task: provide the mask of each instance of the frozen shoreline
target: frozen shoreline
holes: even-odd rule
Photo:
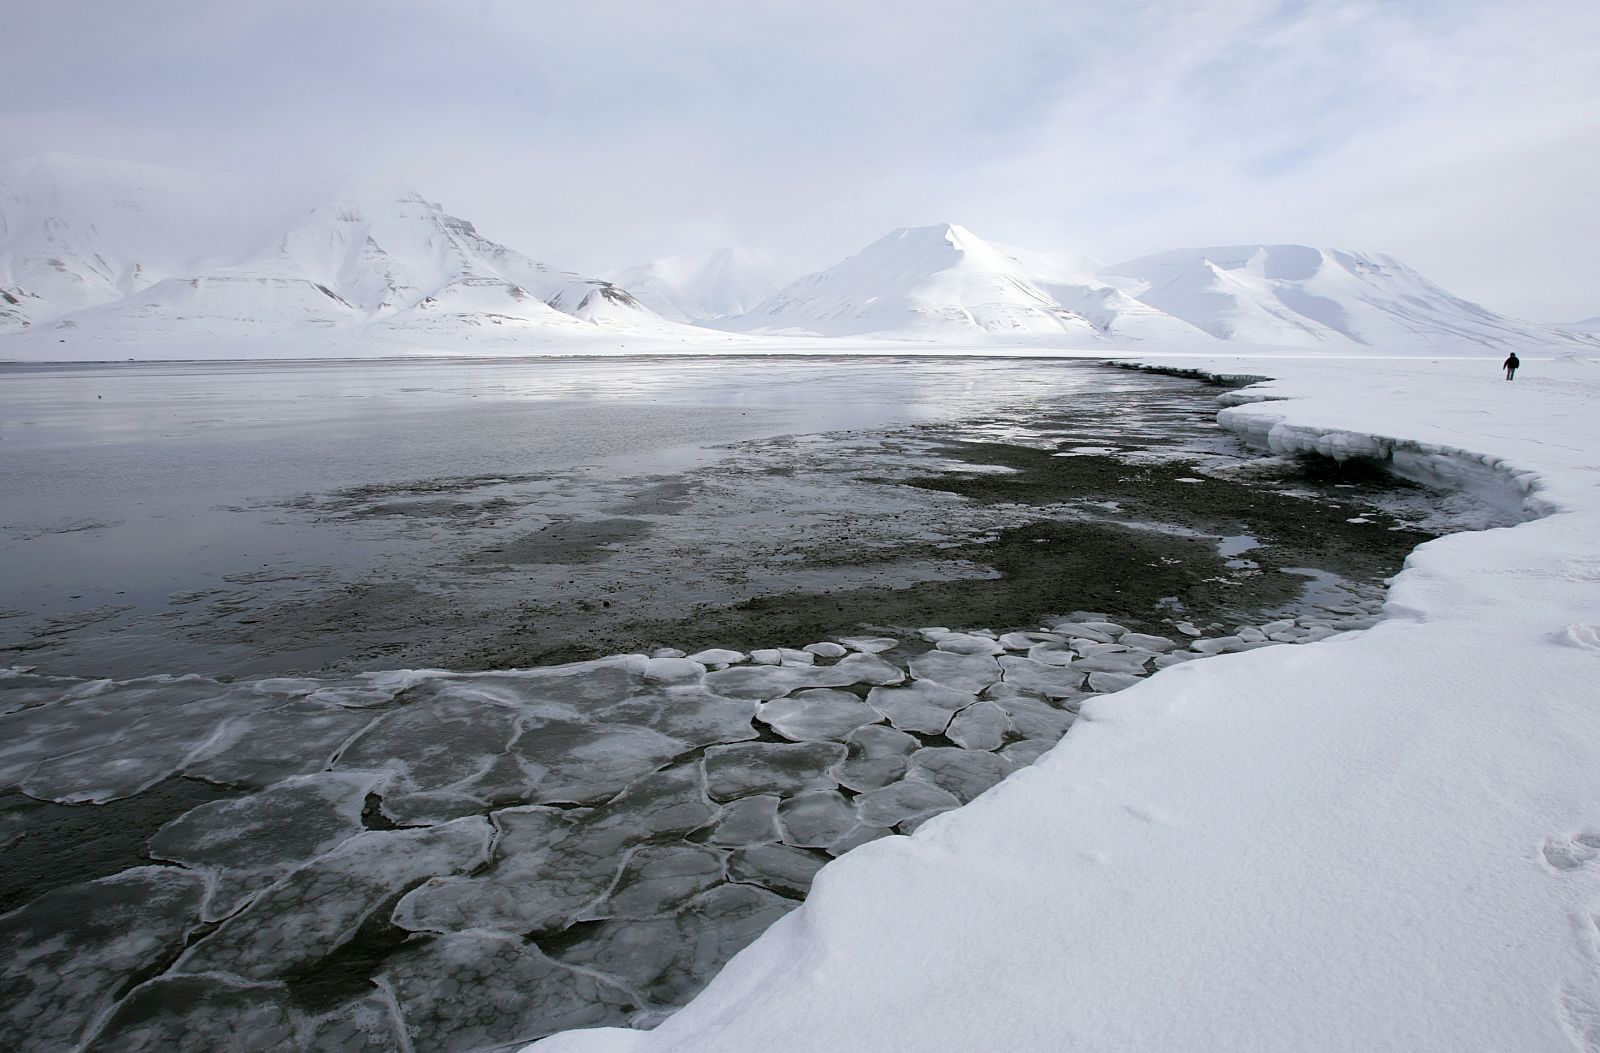
[[[1267,649],[1184,666],[1086,707],[1077,728],[1039,764],[898,843],[874,843],[823,869],[807,902],[740,954],[696,1001],[652,1032],[576,1031],[537,1043],[536,1050],[904,1050],[997,1048],[1374,1049],[1600,1049],[1600,729],[1592,682],[1600,655],[1600,566],[1591,547],[1600,523],[1600,449],[1591,420],[1600,397],[1600,367],[1579,358],[1540,362],[1510,386],[1481,361],[1215,359],[1182,361],[1215,372],[1269,372],[1278,378],[1241,394],[1266,399],[1225,409],[1222,424],[1277,449],[1386,455],[1399,470],[1462,486],[1501,481],[1539,518],[1516,527],[1448,536],[1419,547],[1395,581],[1378,627],[1307,648]]]

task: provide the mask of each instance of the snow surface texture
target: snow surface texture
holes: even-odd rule
[[[149,166],[49,155],[0,166],[0,360],[305,357],[413,354],[541,354],[798,350],[794,342],[852,336],[851,350],[905,351],[906,343],[1094,349],[1116,346],[1215,351],[1218,342],[1332,352],[1499,353],[1514,347],[1596,352],[1600,336],[1576,327],[1547,327],[1505,318],[1451,295],[1389,257],[1287,244],[1171,251],[1107,268],[1069,252],[1043,252],[997,245],[950,224],[897,230],[836,265],[780,288],[780,273],[769,256],[746,248],[658,260],[602,280],[562,271],[496,242],[414,191],[350,186],[326,202],[271,205],[230,181]]]
[[[1311,615],[1198,639],[1139,635],[1081,612],[1034,631],[996,634],[927,628],[920,639],[864,638],[754,651],[658,652],[543,669],[475,674],[399,670],[344,679],[274,678],[228,684],[197,676],[87,681],[0,671],[0,789],[67,806],[128,802],[180,775],[232,789],[234,795],[181,812],[142,842],[150,864],[54,888],[0,917],[0,1046],[8,1050],[223,1048],[227,1034],[278,1035],[259,1049],[496,1049],[578,1025],[651,1023],[695,994],[732,955],[797,904],[827,860],[961,806],[1050,750],[1085,701],[1179,661],[1282,643],[1305,643],[1372,622],[1370,613]],[[22,856],[51,833],[21,817],[5,835]],[[336,977],[343,998],[321,992]]]
[[[1040,1049],[1600,1051],[1600,633],[1600,433],[1600,360],[1569,357],[1537,362],[1510,384],[1485,363],[1250,361],[1247,368],[1274,374],[1220,414],[1223,425],[1279,451],[1388,458],[1407,474],[1493,487],[1530,517],[1519,526],[1447,536],[1418,547],[1392,585],[1384,620],[1371,629],[1300,648],[1272,648],[1179,665],[1117,695],[1085,703],[1071,733],[1040,761],[964,808],[924,823],[915,836],[874,843],[821,871],[806,902],[742,952],[694,1002],[653,1031],[577,1031],[537,1044],[538,1053]],[[1211,360],[1215,373],[1242,372],[1239,360]]]

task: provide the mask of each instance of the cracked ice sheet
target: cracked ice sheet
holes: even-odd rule
[[[1269,648],[1174,666],[1114,697],[1084,700],[1082,722],[1044,758],[960,810],[934,819],[912,836],[871,843],[825,870],[805,905],[750,945],[694,1002],[651,1032],[575,1032],[537,1047],[545,1053],[1019,1048],[1188,1049],[1266,1053],[1279,1050],[1589,1050],[1600,1009],[1599,862],[1561,871],[1547,863],[1541,845],[1569,843],[1600,825],[1600,728],[1594,652],[1559,642],[1564,627],[1599,621],[1600,451],[1600,364],[1544,359],[1506,384],[1488,360],[1260,359],[1217,363],[1219,371],[1272,373],[1284,379],[1242,393],[1287,399],[1229,409],[1223,422],[1281,450],[1366,448],[1404,453],[1406,471],[1467,480],[1554,515],[1511,528],[1445,537],[1417,548],[1390,589],[1386,621],[1366,631],[1298,648]]]
[[[0,965],[0,1048],[22,1053],[48,1053],[71,1048],[96,1016],[110,1006],[113,993],[126,982],[126,977],[162,962],[181,948],[184,935],[197,923],[205,886],[201,876],[175,867],[134,867],[114,876],[55,890],[0,918],[0,946],[6,950]]]
[[[463,871],[485,860],[492,829],[484,818],[473,817],[426,829],[367,832],[346,840],[330,852],[299,867],[267,889],[244,910],[190,948],[175,966],[179,972],[198,973],[214,970],[261,980],[281,977],[322,958],[347,942],[366,919],[406,888],[435,875]]]

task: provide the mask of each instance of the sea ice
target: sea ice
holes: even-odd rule
[[[105,878],[53,890],[0,918],[0,1047],[18,1053],[52,1053],[76,1048],[85,1028],[110,1006],[114,995],[133,976],[166,960],[182,946],[185,935],[198,923],[205,885],[201,875],[173,867],[138,867]]]
[[[660,767],[662,763],[690,749],[689,743],[646,727],[529,718],[511,749],[521,773],[520,788],[514,784],[501,789],[502,796],[484,791],[482,778],[466,788],[495,804],[509,804],[532,800],[538,803],[598,803],[614,796],[632,781]]]
[[[656,1006],[668,1008],[677,1006],[699,991],[726,961],[797,904],[766,889],[744,884],[724,884],[692,899],[673,917],[645,920],[604,921],[584,928],[581,937],[563,942],[555,957],[574,966],[616,976]]]
[[[961,655],[935,650],[913,657],[909,663],[912,674],[919,679],[930,680],[956,690],[976,693],[1001,678],[1000,668],[995,658],[984,655]]]
[[[688,656],[690,660],[705,666],[722,666],[736,664],[747,660],[744,652],[721,648],[710,648]]]
[[[850,789],[859,792],[881,788],[904,777],[912,753],[921,746],[920,740],[904,732],[880,725],[869,725],[852,733],[844,740],[848,750],[847,760],[837,769],[838,782]]]
[[[1088,675],[1088,688],[1093,692],[1107,693],[1119,691],[1131,686],[1139,681],[1140,677],[1130,673],[1106,672],[1095,672]]]
[[[1104,653],[1092,655],[1081,659],[1075,663],[1074,668],[1089,673],[1111,673],[1137,675],[1145,673],[1147,664],[1155,656],[1147,652],[1127,651],[1118,653]]]
[[[1071,665],[1079,656],[1078,652],[1066,646],[1054,644],[1040,644],[1027,649],[1026,657],[1036,662],[1046,665],[1065,667]]]
[[[845,759],[848,751],[844,745],[830,742],[786,743],[752,742],[713,747],[706,751],[703,760],[707,789],[711,797],[722,800],[764,793],[792,794],[807,789],[831,788],[838,783],[830,770]]]
[[[611,1022],[636,1006],[633,997],[622,988],[589,973],[560,964],[520,938],[477,932],[447,934],[403,949],[391,958],[382,979],[392,990],[402,1012],[411,1050],[450,1053],[508,1049],[560,1030]]]
[[[1017,656],[1003,656],[998,660],[1004,671],[1005,682],[1027,691],[1032,691],[1053,698],[1069,698],[1082,693],[1084,674],[1074,666],[1066,667],[1047,665],[1029,658]]]
[[[854,651],[870,654],[877,654],[897,647],[900,643],[899,639],[884,637],[839,637],[838,642]]]
[[[785,738],[795,741],[805,741],[821,739],[842,740],[858,727],[882,721],[882,714],[854,695],[834,689],[808,689],[761,705],[756,716]]]
[[[919,750],[913,755],[908,773],[908,780],[919,779],[933,784],[953,794],[965,805],[1009,774],[1012,769],[998,754],[951,747],[927,747]]]
[[[806,645],[803,649],[820,657],[832,659],[842,657],[848,653],[848,649],[837,643],[825,641]]]
[[[978,700],[972,693],[953,689],[932,681],[916,680],[903,687],[875,687],[868,693],[867,704],[888,718],[895,727],[905,731],[935,734],[943,733],[954,714]]]
[[[365,798],[382,777],[380,773],[322,773],[294,777],[245,797],[202,804],[163,826],[147,843],[150,856],[213,872],[213,887],[205,906],[205,920],[216,920],[234,912],[242,900],[270,884],[295,867],[326,852],[363,830],[361,815]]]
[[[730,847],[739,847],[752,844],[775,842],[781,835],[777,825],[777,808],[780,798],[775,795],[759,795],[733,800],[723,807],[707,839],[709,843]]]
[[[634,849],[624,862],[617,880],[608,895],[585,911],[580,920],[593,920],[612,917],[644,918],[672,911],[685,901],[725,880],[723,852],[713,847],[681,843],[647,844]]]
[[[783,832],[782,841],[796,847],[825,848],[839,841],[851,833],[860,823],[859,815],[853,804],[838,792],[831,790],[817,790],[800,793],[783,801],[778,808],[778,816]]]
[[[183,769],[187,775],[227,784],[263,788],[285,777],[324,770],[345,743],[375,719],[375,714],[299,699],[229,721],[222,734],[201,750]]]
[[[804,897],[817,871],[827,860],[816,852],[781,844],[751,846],[739,849],[729,854],[728,873],[733,880],[760,885],[782,895],[797,898]]]
[[[316,962],[348,941],[361,924],[393,896],[429,877],[465,870],[485,861],[492,829],[485,819],[473,817],[426,829],[365,832],[341,843],[330,852],[290,872],[208,936],[192,946],[176,966],[182,972],[222,971],[253,979],[275,979]]]
[[[1123,635],[1118,639],[1120,643],[1131,648],[1136,648],[1158,652],[1165,652],[1173,650],[1179,645],[1168,638],[1154,635],[1130,632]],[[1293,622],[1290,619],[1283,627],[1293,626]]]
[[[965,655],[996,655],[1004,652],[1005,648],[994,639],[988,637],[961,633],[952,633],[941,636],[935,643],[936,650]]]
[[[954,794],[931,783],[915,779],[906,779],[883,788],[864,793],[855,800],[864,822],[878,826],[891,827],[911,819],[923,818],[958,807],[961,802]]]
[[[1012,722],[1004,709],[991,701],[980,701],[959,712],[951,722],[946,732],[948,739],[969,750],[994,750],[1000,747],[1012,729]]]
[[[1076,718],[1073,713],[1055,707],[1040,699],[1028,695],[1020,694],[994,699],[994,703],[1006,712],[1016,733],[1026,738],[1044,739],[1053,742],[1061,738]]]
[[[178,1051],[221,1050],[242,1053],[287,1053],[300,1049],[286,992],[280,985],[251,983],[225,975],[163,975],[138,986],[121,1002],[102,1028],[84,1048],[85,1053],[174,1053]]]

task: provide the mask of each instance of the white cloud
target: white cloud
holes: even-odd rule
[[[602,267],[733,241],[766,245],[820,266],[897,225],[954,220],[1003,241],[1120,257],[1176,244],[1258,240],[1311,241],[1393,252],[1460,292],[1498,309],[1543,318],[1600,312],[1591,283],[1600,211],[1585,206],[1600,163],[1600,133],[1591,112],[1600,90],[1600,6],[1586,0],[1418,2],[1391,0],[1215,0],[1203,4],[930,0],[918,4],[641,2],[593,5],[425,0],[220,5],[174,0],[135,5],[65,0],[22,7],[0,43],[0,142],[16,157],[49,148],[192,166],[234,168],[318,187],[361,169],[400,172],[490,233],[571,266]]]

